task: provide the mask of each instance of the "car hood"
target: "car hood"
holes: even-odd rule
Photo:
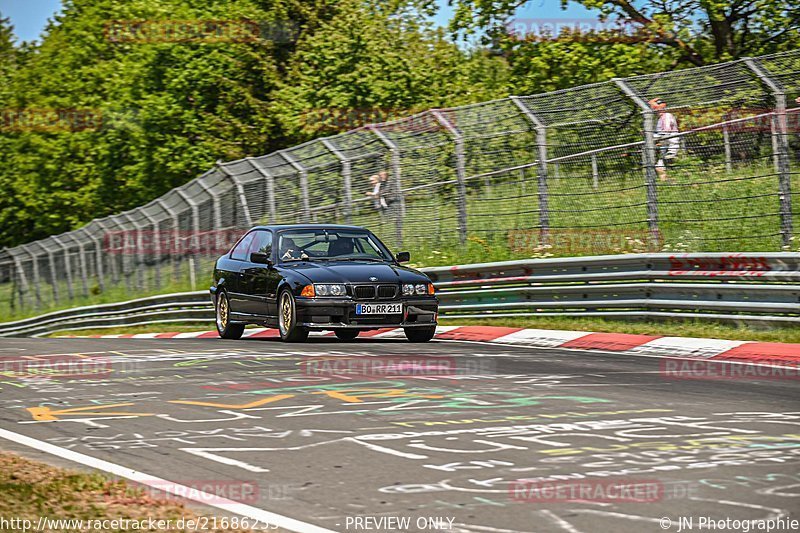
[[[429,282],[429,280],[425,275],[411,268],[386,263],[366,262],[355,261],[351,262],[319,261],[321,262],[303,262],[284,267],[306,277],[314,283],[409,283]]]

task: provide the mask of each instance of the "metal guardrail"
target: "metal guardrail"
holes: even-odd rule
[[[800,253],[773,253],[641,254],[514,261],[421,269],[434,281],[441,304],[441,315],[448,318],[479,318],[553,316],[595,316],[625,318],[681,318],[776,323],[800,323]],[[0,336],[38,336],[62,330],[98,329],[118,326],[174,322],[211,322],[214,315],[207,291],[198,291],[157,296],[118,303],[76,308],[12,322],[0,323]]]

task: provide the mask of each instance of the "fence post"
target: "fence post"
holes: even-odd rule
[[[724,123],[722,128],[724,151],[726,172],[729,174],[732,173],[732,159],[730,141],[730,137],[728,128],[727,123]]]
[[[88,271],[85,254],[85,249],[83,243],[79,240],[75,234],[77,232],[71,232],[66,234],[77,246],[79,255],[78,260],[81,278],[81,283],[83,290],[83,294],[86,298],[89,296],[88,283]]]
[[[179,213],[171,209],[163,199],[159,198],[154,201],[160,206],[167,216],[171,218],[173,227],[172,246],[168,253],[173,266],[173,276],[175,281],[180,281],[180,261],[178,256],[180,251],[179,243],[180,241],[180,226]]]
[[[52,289],[54,301],[57,305],[59,302],[59,296],[58,283],[56,278],[56,274],[57,270],[56,267],[54,251],[46,248],[47,252],[48,259],[50,266]]]
[[[119,282],[119,276],[118,267],[116,259],[111,257],[117,253],[117,252],[110,253],[114,248],[111,241],[111,235],[108,235],[109,229],[105,222],[109,218],[108,217],[97,221],[99,227],[106,232],[106,236],[105,240],[109,243],[109,262],[111,273],[111,281],[112,285]],[[102,265],[102,255],[98,260]]]
[[[94,220],[84,228],[86,234],[94,243],[95,250],[94,257],[95,267],[99,292],[103,292],[105,288],[104,272],[102,246],[102,237],[98,235],[97,230],[100,225],[98,220]],[[90,232],[90,227],[93,230]]]
[[[790,246],[793,233],[791,185],[788,152],[787,122],[786,107],[786,96],[784,88],[778,80],[771,78],[763,67],[755,58],[745,58],[744,63],[760,80],[770,91],[775,100],[775,107],[771,119],[774,158],[776,171],[778,175],[782,242],[783,247]]]
[[[214,237],[214,249],[213,253],[218,254],[221,248],[220,242],[220,231],[222,227],[222,215],[220,201],[218,194],[215,193],[211,187],[204,183],[202,178],[197,180],[197,184],[208,194],[212,201]]]
[[[38,261],[38,256],[33,253],[29,248],[30,247],[25,247],[25,251],[31,259],[32,263],[33,285],[35,301],[34,308],[40,307],[42,303],[41,297],[41,293],[40,289],[41,281],[39,274]]]
[[[655,112],[644,99],[622,79],[614,78],[614,83],[642,110],[644,131],[643,161],[647,195],[647,212],[650,235],[654,249],[660,249],[659,219],[658,206],[657,179],[655,167],[656,160],[655,137]]]
[[[305,168],[285,151],[279,150],[277,153],[298,172],[302,198],[302,207],[303,221],[307,223],[311,221],[309,192],[307,172]]]
[[[118,216],[125,217],[130,225],[133,226],[135,233],[135,246],[136,246],[134,267],[137,284],[137,290],[141,291],[145,290],[144,277],[144,270],[143,266],[144,262],[143,257],[143,248],[141,231],[141,227],[129,214],[129,212],[123,212]]]
[[[16,267],[16,270],[20,281],[19,288],[19,292],[20,308],[24,307],[24,301],[26,294],[32,308],[35,306],[33,299],[33,296],[30,291],[30,286],[22,264],[18,256],[9,249],[9,254],[10,254]]]
[[[53,241],[62,249],[64,260],[66,277],[67,279],[67,287],[68,297],[71,302],[75,297],[74,292],[73,281],[70,257],[69,256],[69,250],[66,244],[60,240],[60,236],[52,236]]]
[[[246,159],[250,165],[264,177],[265,181],[265,192],[267,199],[270,217],[269,221],[272,223],[277,223],[276,212],[275,187],[274,178],[268,170],[256,159],[249,157]]]
[[[513,96],[509,98],[516,105],[523,115],[533,126],[536,132],[538,157],[538,183],[537,183],[539,206],[539,221],[542,244],[548,244],[550,227],[549,218],[548,180],[546,126],[528,107],[518,96]],[[556,176],[558,175],[558,163],[556,163]]]
[[[431,113],[440,125],[452,136],[455,150],[456,168],[456,173],[458,196],[457,208],[458,212],[458,223],[459,241],[462,245],[466,242],[468,229],[467,206],[466,176],[464,146],[462,133],[438,110],[432,110]]]
[[[160,266],[161,262],[161,236],[159,232],[159,224],[156,218],[148,214],[144,208],[141,209],[142,215],[149,221],[152,226],[152,236],[151,240],[152,244],[152,252],[154,257],[155,275],[155,282],[154,284],[156,288],[161,288],[161,270]]]
[[[235,175],[223,166],[220,161],[217,161],[216,168],[231,180],[236,188],[245,219],[246,225],[248,229],[254,225],[248,205],[247,199],[244,188]]]
[[[400,160],[400,152],[398,146],[375,125],[370,125],[366,128],[375,134],[378,138],[390,151],[392,172],[394,182],[399,206],[395,211],[395,238],[397,248],[402,248],[403,244],[403,218],[405,214],[405,196],[402,189],[401,169]]]
[[[199,269],[199,262],[193,257],[197,254],[199,247],[199,236],[200,228],[199,207],[198,203],[182,190],[176,187],[175,192],[189,205],[192,212],[192,221],[193,229],[190,243],[189,258],[191,259],[189,267],[189,276],[191,281],[193,276],[197,276],[196,270]]]
[[[351,163],[349,159],[328,139],[322,139],[321,142],[340,162],[342,166],[342,173],[344,192],[344,213],[345,223],[350,224],[352,213],[352,202]]]

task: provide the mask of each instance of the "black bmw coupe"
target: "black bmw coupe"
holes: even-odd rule
[[[312,330],[332,330],[340,340],[354,340],[361,331],[400,326],[410,342],[426,342],[434,337],[437,322],[438,303],[431,280],[420,272],[399,264],[410,260],[409,252],[400,252],[395,257],[376,236],[366,229],[355,226],[306,224],[259,226],[247,232],[228,253],[218,259],[214,269],[214,282],[210,290],[216,313],[216,326],[220,336],[227,339],[240,339],[247,323],[279,328],[281,339],[291,342],[304,341]]]

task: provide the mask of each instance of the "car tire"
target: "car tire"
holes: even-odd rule
[[[426,342],[430,341],[434,337],[436,330],[436,325],[431,327],[419,328],[405,328],[404,331],[407,338],[410,342],[417,343]]]
[[[285,342],[304,342],[308,337],[310,331],[297,325],[297,316],[295,299],[290,290],[286,289],[280,293],[278,304],[278,321],[281,340]]]
[[[228,297],[225,291],[220,291],[216,297],[215,312],[215,321],[217,332],[221,338],[234,340],[242,337],[246,325],[242,323],[232,323],[230,319],[230,305]]]
[[[334,332],[336,336],[339,340],[346,341],[351,341],[355,339],[359,334],[359,330],[353,329],[335,329]]]

